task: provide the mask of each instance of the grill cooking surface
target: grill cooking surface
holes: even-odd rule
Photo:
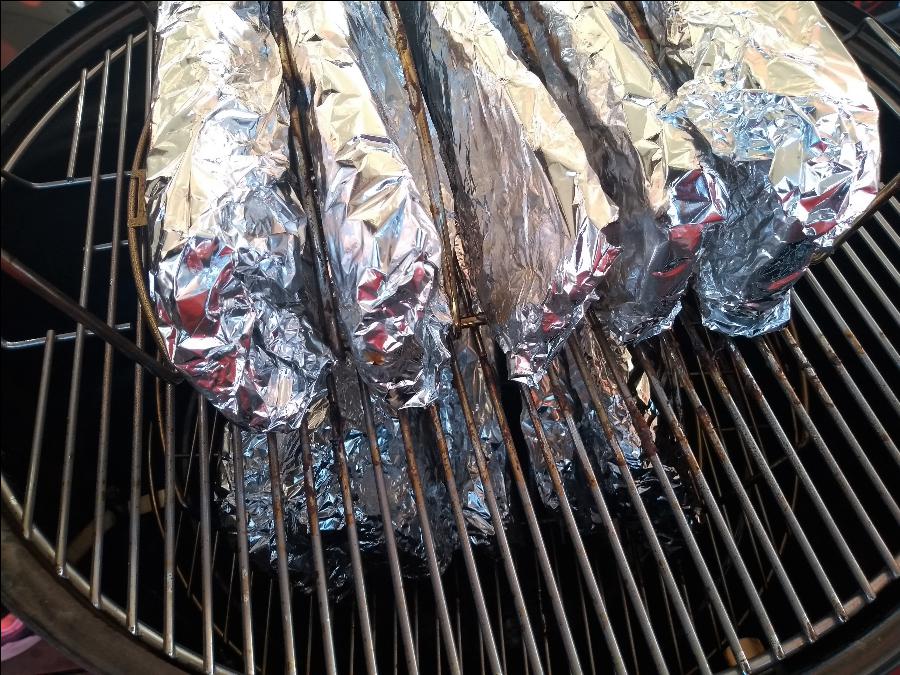
[[[580,533],[558,476],[553,481],[561,513],[547,514],[530,482],[518,413],[535,405],[520,390],[496,376],[476,340],[509,453],[513,523],[489,549],[462,547],[445,575],[413,580],[401,578],[396,545],[389,535],[381,559],[362,557],[349,526],[354,579],[344,599],[330,599],[324,573],[310,596],[291,590],[277,493],[277,571],[250,561],[242,528],[235,535],[219,525],[211,494],[225,422],[188,387],[165,382],[170,372],[133,348],[154,353],[129,270],[130,216],[129,177],[150,100],[152,34],[133,17],[87,36],[74,61],[51,72],[23,110],[3,111],[3,269],[25,285],[3,281],[3,514],[60,578],[60,591],[81,594],[122,630],[187,667],[200,670],[295,671],[557,672],[762,670],[819,638],[881,596],[899,571],[900,510],[895,500],[900,468],[895,432],[900,406],[894,386],[900,367],[897,345],[885,336],[900,329],[898,256],[900,205],[891,190],[833,257],[814,267],[795,289],[792,328],[756,341],[730,340],[699,329],[689,308],[672,333],[633,351],[653,388],[653,411],[673,428],[679,468],[696,504],[690,525],[679,508],[668,508],[685,544],[674,552],[662,547],[627,471],[623,471],[634,512],[627,524],[614,519],[579,442],[575,459],[589,486],[599,521],[591,533]],[[100,325],[50,306],[48,283],[98,317]],[[315,566],[323,570],[322,538],[314,524],[311,539]],[[652,458],[670,505],[677,503],[659,459]],[[897,104],[879,87],[887,127]],[[573,343],[572,361],[591,379],[579,347]],[[675,379],[679,395],[666,397],[660,378]],[[462,522],[459,495],[448,490],[456,523]],[[665,355],[666,372],[653,370],[649,355]],[[430,568],[436,569],[434,551],[426,537]],[[142,357],[151,374],[128,358]]]

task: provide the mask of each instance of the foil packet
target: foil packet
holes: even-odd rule
[[[381,561],[384,556],[384,525],[380,507],[356,371],[348,359],[334,366],[338,408],[344,419],[343,440],[360,547],[362,554]],[[331,402],[326,398],[318,402],[308,417],[316,497],[329,592],[339,596],[348,590],[352,578],[344,501],[334,451],[338,431],[333,428]],[[399,422],[391,408],[375,399],[373,403],[373,415],[393,528],[404,574],[411,577],[424,576],[429,572],[416,502],[409,477]],[[316,578],[311,549],[299,430],[277,435],[284,501],[284,515],[289,568],[294,585],[310,593]],[[245,501],[248,514],[248,538],[250,551],[261,564],[276,568],[277,558],[266,435],[242,431]],[[423,413],[410,412],[417,466],[423,483],[428,514],[440,568],[445,570],[458,543],[443,479],[433,451],[433,432]],[[219,475],[220,508],[227,525],[234,517],[234,479],[229,440],[223,444]]]
[[[536,76],[513,54],[482,8],[473,3],[428,2],[401,4],[401,10],[426,97],[441,143],[442,153],[454,193],[458,223],[469,272],[493,333],[508,359],[510,378],[535,385],[595,296],[596,286],[619,252],[607,240],[603,229],[616,219],[617,208],[607,199],[574,131]]]
[[[622,249],[616,262],[599,286],[600,301],[595,306],[613,334],[621,341],[644,340],[670,327],[679,310],[700,249],[704,229],[724,219],[724,192],[718,178],[698,150],[689,132],[661,115],[672,94],[657,66],[651,61],[628,18],[615,2],[526,2],[527,10],[522,12],[535,47],[540,70],[551,94],[571,121],[607,194],[619,207],[619,221],[607,230],[610,241]]]
[[[697,285],[704,325],[730,335],[754,336],[783,327],[790,318],[790,289],[816,257],[827,254],[874,198],[878,187],[879,147],[877,107],[860,70],[812,2],[789,1],[728,3],[667,1],[642,3],[661,63],[679,90],[666,111],[672,118],[691,124],[709,145],[728,191],[729,211],[726,222],[714,230],[700,259]]]
[[[654,410],[647,378],[636,371],[625,344],[610,340],[616,363],[612,366],[602,356],[599,346],[588,329],[579,329],[576,334],[592,382],[613,428],[628,471],[646,508],[660,542],[667,551],[674,552],[682,548],[684,542],[658,477],[642,449],[640,439],[610,368],[615,366],[625,374],[637,399],[648,411],[647,418],[667,477],[690,523],[690,495],[676,467],[669,430],[661,424]],[[556,363],[556,372],[566,397],[565,405],[572,413],[579,436],[587,452],[609,510],[643,546],[646,542],[620,466],[595,410],[588,387],[567,345],[565,353]],[[547,379],[540,388],[538,414],[555,464],[560,473],[565,491],[579,526],[588,531],[601,522],[576,453],[575,444],[558,400]],[[531,457],[532,475],[543,503],[551,511],[559,511],[559,500],[551,481],[544,457],[528,413],[522,413],[522,427]]]
[[[297,72],[301,81],[312,131],[310,136],[317,177],[321,219],[338,297],[338,312],[353,355],[364,378],[373,389],[399,407],[425,407],[436,398],[440,368],[449,356],[443,342],[451,321],[441,286],[442,238],[430,216],[422,154],[399,59],[387,32],[386,19],[376,2],[284,2],[284,26]]]
[[[228,419],[261,432],[296,428],[312,403],[324,393],[324,378],[334,358],[321,340],[305,290],[315,281],[305,250],[307,219],[294,193],[288,158],[288,110],[278,49],[257,2],[161,2],[157,22],[157,77],[153,89],[146,192],[152,253],[149,289],[169,359]]]

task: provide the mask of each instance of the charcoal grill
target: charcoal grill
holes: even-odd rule
[[[240,509],[237,536],[221,527],[212,507],[212,475],[226,423],[157,356],[152,315],[143,314],[142,170],[154,39],[144,3],[94,4],[58,28],[4,72],[2,126],[3,366],[2,485],[3,601],[78,661],[97,671],[314,672],[681,672],[796,670],[817,664],[854,673],[888,664],[900,644],[898,587],[900,535],[897,375],[900,283],[896,154],[889,143],[900,129],[897,46],[881,28],[833,5],[825,10],[865,70],[881,105],[887,185],[836,254],[813,268],[794,292],[794,321],[789,329],[756,341],[724,339],[701,330],[688,310],[672,334],[633,351],[654,389],[654,411],[674,428],[684,476],[697,496],[693,524],[671,509],[686,543],[680,551],[662,550],[645,506],[628,481],[637,529],[614,519],[595,481],[589,483],[601,524],[591,533],[580,533],[558,475],[552,475],[561,514],[545,513],[524,469],[528,459],[516,421],[521,409],[534,414],[534,400],[498,378],[485,354],[492,347],[474,339],[508,451],[517,525],[500,532],[492,549],[462,548],[445,574],[410,580],[401,576],[395,541],[387,536],[383,563],[361,558],[351,522],[347,525],[354,581],[345,599],[331,599],[323,572],[322,541],[313,518],[311,540],[319,580],[310,596],[291,588],[276,489],[277,573],[249,561]],[[681,386],[678,402],[666,396],[649,351],[667,354],[668,372]],[[456,293],[459,331],[473,330],[481,320],[467,311],[467,298]],[[455,521],[462,528],[460,498],[447,480]],[[662,484],[670,485],[650,444],[644,444]],[[445,445],[437,443],[445,478],[452,475]],[[572,362],[586,369],[578,344],[570,344]],[[582,469],[592,475],[583,447],[576,444]],[[292,130],[302,138],[301,117],[293,111]],[[304,447],[306,482],[312,481],[308,447]],[[465,389],[457,387],[473,432]],[[438,567],[426,534],[430,570]],[[278,472],[277,454],[270,445],[271,471]]]

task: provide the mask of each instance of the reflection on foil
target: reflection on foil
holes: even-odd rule
[[[383,525],[356,372],[350,363],[340,362],[334,366],[338,408],[344,420],[343,439],[361,552],[382,559],[384,551]],[[323,398],[310,413],[309,421],[317,501],[330,592],[337,594],[347,591],[351,573],[343,498],[334,452],[335,437],[329,400]],[[373,401],[373,416],[395,536],[404,575],[419,576],[427,574],[427,559],[414,495],[409,478],[399,422],[386,405]],[[299,432],[277,434],[281,470],[288,557],[294,583],[308,592],[316,580],[309,537]],[[276,569],[276,552],[266,435],[242,432],[245,498],[249,517],[248,534],[251,551]],[[411,424],[416,462],[422,481],[439,567],[444,570],[458,542],[434,447],[433,432],[425,414],[411,410]],[[233,472],[228,441],[224,443],[219,485],[227,495],[222,504],[224,514],[234,514]],[[476,516],[480,513],[477,500],[469,496]],[[450,407],[452,421],[462,416]],[[466,456],[462,455],[461,466],[466,466]]]
[[[151,135],[147,166],[147,199],[153,251],[150,290],[170,360],[227,418],[260,431],[296,428],[310,405],[323,393],[323,380],[333,358],[312,327],[305,289],[312,279],[304,257],[306,218],[292,190],[288,159],[288,115],[278,50],[256,2],[163,2],[159,5],[157,74],[152,101]]]
[[[659,479],[641,448],[641,442],[610,368],[589,330],[581,329],[576,332],[593,386],[614,430],[628,471],[646,508],[660,542],[669,551],[680,549],[683,541]],[[556,373],[563,386],[567,400],[565,405],[572,411],[577,430],[587,452],[607,505],[613,516],[637,534],[636,541],[645,541],[622,471],[594,408],[588,387],[568,350],[557,362]],[[551,453],[579,526],[586,529],[601,521],[592,500],[563,411],[547,378],[540,387],[538,413]],[[633,389],[636,398],[646,406],[650,415],[649,421],[666,475],[679,501],[686,508],[688,496],[670,453],[669,430],[656,423],[647,378],[641,374]],[[544,458],[528,414],[525,410],[522,415],[522,428],[531,456],[532,474],[543,502],[550,511],[559,510],[559,501],[551,481]],[[634,379],[635,369],[625,345],[611,340],[611,347],[617,360],[615,366],[625,373],[627,382]]]
[[[316,164],[322,224],[338,294],[339,313],[354,356],[364,377],[373,389],[405,407],[423,407],[435,399],[440,367],[448,355],[443,343],[450,319],[441,287],[441,237],[430,217],[420,146],[398,57],[387,34],[385,18],[376,2],[284,2],[284,26],[309,107],[312,153]]]
[[[400,5],[432,116],[440,136],[443,156],[454,192],[459,229],[476,292],[497,339],[508,358],[510,377],[533,384],[539,381],[548,364],[580,318],[618,250],[607,242],[603,229],[616,218],[616,207],[608,201],[574,131],[537,78],[511,53],[483,10],[474,3],[431,2]]]
[[[724,193],[716,175],[707,167],[688,132],[659,116],[673,94],[646,53],[633,26],[615,2],[529,2],[530,12],[524,13],[537,49],[540,67],[549,90],[572,123],[605,190],[619,207],[619,221],[607,231],[611,241],[622,248],[618,260],[600,284],[598,309],[612,332],[622,341],[648,338],[671,326],[693,270],[705,227],[722,220]],[[500,23],[506,20],[505,11],[494,9],[492,19]]]
[[[717,159],[716,167],[729,191],[728,219],[706,240],[697,283],[704,325],[731,335],[753,336],[784,326],[790,317],[790,289],[817,255],[826,254],[871,202],[878,186],[879,147],[877,107],[861,72],[812,2],[785,1],[728,3],[667,1],[642,3],[662,63],[679,89],[666,111],[674,118],[692,124],[710,146]]]

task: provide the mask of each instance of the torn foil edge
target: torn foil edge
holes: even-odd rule
[[[442,152],[454,191],[458,220],[468,263],[486,316],[507,358],[510,378],[535,384],[595,296],[596,285],[615,258],[618,250],[607,241],[602,229],[616,219],[616,206],[607,200],[575,134],[537,78],[511,53],[480,7],[471,3],[402,3],[401,8],[430,109],[442,141]]]
[[[729,191],[730,211],[726,222],[716,228],[701,257],[697,285],[704,325],[730,335],[751,337],[783,327],[790,318],[790,290],[812,261],[828,252],[871,202],[877,192],[879,163],[878,110],[861,72],[814,5],[808,2],[744,2],[739,4],[667,1],[641,3],[663,67],[678,88],[677,97],[666,109],[671,116],[693,125],[709,144],[717,159],[717,168]]]
[[[421,148],[405,88],[401,65],[387,32],[386,20],[377,4],[361,2],[285,2],[284,24],[290,48],[308,100],[323,229],[336,285],[340,319],[361,373],[374,390],[399,407],[425,407],[436,398],[440,368],[449,355],[443,343],[451,320],[441,285],[441,236],[430,217]]]
[[[293,192],[288,159],[288,114],[279,53],[257,2],[161,2],[157,22],[157,76],[152,97],[146,195],[152,241],[152,260],[149,289],[169,358],[196,388],[231,420],[263,432],[297,427],[310,405],[324,393],[324,377],[334,359],[316,331],[305,287],[314,281],[304,256],[306,217]]]

